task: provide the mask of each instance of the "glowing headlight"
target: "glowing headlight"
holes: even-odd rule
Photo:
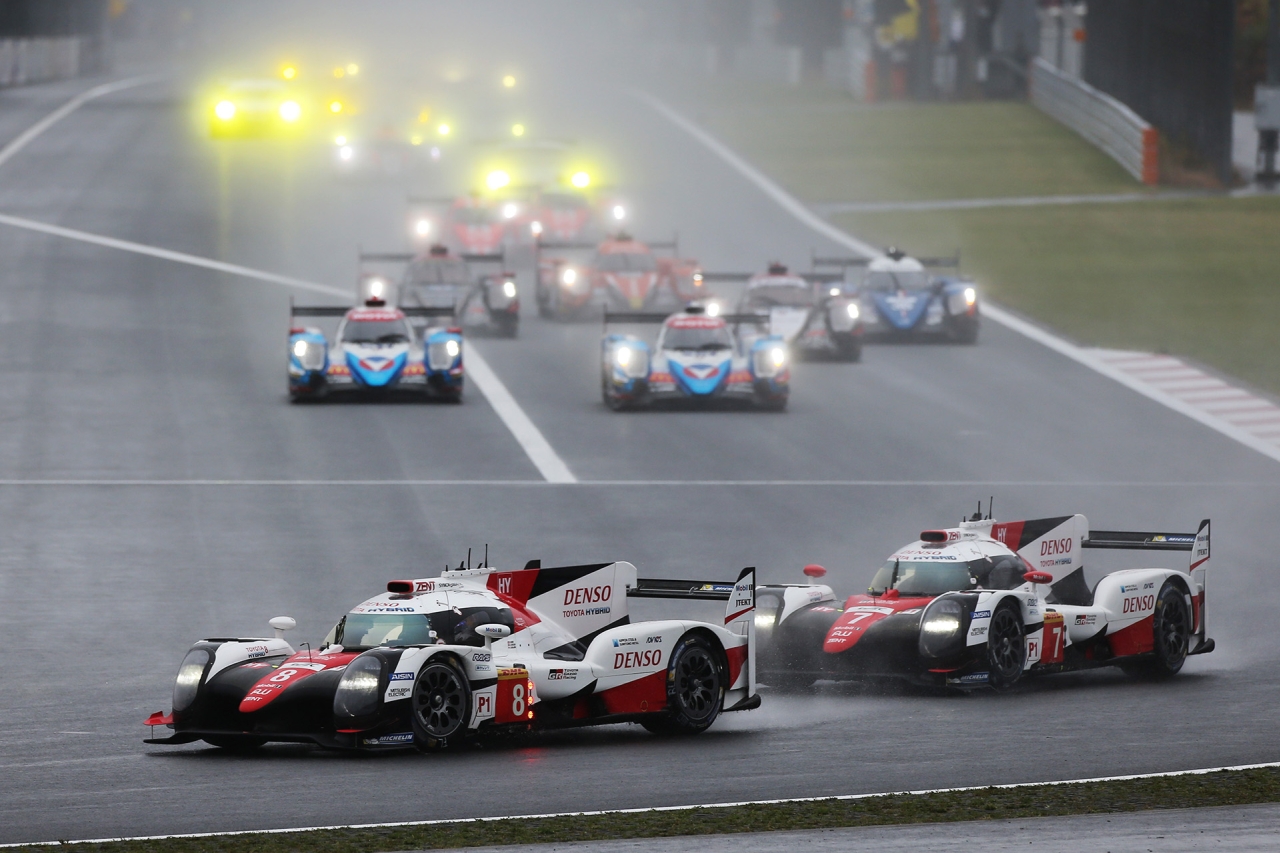
[[[838,287],[831,287],[829,290],[829,295],[833,297],[839,296],[841,291]]]
[[[976,301],[976,290],[972,287],[966,287],[963,293],[966,305],[972,306]]]
[[[505,88],[513,88],[516,83],[516,78],[512,75],[505,75],[502,80],[502,83]]]
[[[615,359],[618,365],[625,368],[631,361],[632,352],[630,348],[622,345],[615,350]]]
[[[336,114],[343,112],[343,105],[340,101],[334,100],[329,105],[330,112]]]
[[[415,224],[415,233],[420,236],[427,236],[431,230],[431,224],[430,220],[424,218],[418,220]]]
[[[503,285],[503,294],[509,299],[514,299],[517,294],[517,290],[515,282],[510,280],[506,280]]]
[[[416,146],[421,146],[423,143],[423,137],[416,134],[410,137],[411,145]]]
[[[544,229],[542,223],[539,221],[533,221],[530,225],[531,234],[535,237],[542,234]]]
[[[451,132],[451,127],[447,124],[440,124],[437,129],[438,134],[442,136],[448,136]]]
[[[621,205],[615,205],[612,209],[612,215],[615,220],[623,220],[626,215],[626,209]]]
[[[571,175],[571,182],[573,186],[581,189],[589,186],[591,181],[590,175],[584,171],[580,171]]]
[[[339,156],[341,160],[346,161],[352,160],[354,155],[354,149],[348,145],[343,145],[339,150]]]
[[[299,339],[295,342],[292,349],[294,356],[301,360],[306,356],[308,348],[308,341]]]
[[[780,368],[785,362],[786,358],[786,352],[784,348],[780,347],[773,347],[770,352],[770,358],[773,365]]]
[[[525,132],[525,125],[517,123],[512,126],[511,131],[514,137],[522,137]]]
[[[297,76],[297,69],[292,66],[286,66],[281,70],[281,74],[284,79],[291,80]]]
[[[351,63],[346,66],[346,73],[351,76],[358,75],[359,71],[359,66],[355,63]]]
[[[336,716],[357,717],[369,714],[376,710],[379,698],[382,678],[382,663],[378,657],[371,655],[363,655],[352,662],[343,673],[335,692],[334,701],[334,712]]]
[[[757,609],[755,613],[754,620],[755,626],[757,630],[770,630],[776,625],[776,613],[772,611],[766,612]]]
[[[185,657],[178,671],[173,693],[173,711],[179,711],[184,710],[192,704],[196,697],[205,668],[210,658],[209,652],[204,649],[192,649]]]
[[[235,117],[237,109],[234,103],[228,100],[223,100],[216,104],[214,111],[217,118],[223,121],[229,121]]]
[[[958,632],[961,627],[961,607],[958,601],[943,599],[931,606],[925,616],[921,629],[925,634],[946,634]]]
[[[289,122],[294,122],[301,116],[301,109],[299,105],[296,101],[289,100],[282,103],[279,108],[279,114],[282,120]]]
[[[858,305],[855,303],[849,303],[847,307],[847,312],[850,319],[857,320],[860,314]]]
[[[347,137],[340,135],[335,138],[335,145],[340,146],[345,146],[347,143]]]
[[[445,350],[450,358],[456,358],[460,351],[460,347],[459,342],[455,339],[449,339],[445,345]]]
[[[508,173],[502,170],[495,170],[486,176],[486,184],[490,190],[496,190],[508,186],[510,182],[510,177]]]
[[[722,312],[719,303],[711,302],[706,305],[706,314],[711,317],[717,317]]]
[[[518,215],[519,211],[518,205],[513,202],[507,202],[502,208],[502,216],[506,219],[513,219]]]
[[[574,285],[578,279],[578,274],[575,268],[569,267],[562,270],[560,278],[563,285],[570,286]]]

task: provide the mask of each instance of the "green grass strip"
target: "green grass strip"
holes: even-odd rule
[[[651,838],[693,835],[1022,818],[1280,802],[1280,768],[1270,767],[1122,780],[977,789],[916,794],[894,794],[854,799],[840,799],[539,818],[517,818],[381,828],[322,830],[94,843],[68,843],[52,849],[72,853],[327,853],[359,853],[559,842]],[[36,853],[51,850],[48,845],[16,848]]]

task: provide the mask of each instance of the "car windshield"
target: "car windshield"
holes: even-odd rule
[[[345,324],[342,336],[343,341],[349,343],[374,344],[394,344],[407,343],[410,339],[408,330],[402,320],[351,320]]]
[[[604,253],[599,255],[596,260],[596,268],[605,272],[651,272],[657,269],[656,261],[651,254],[635,252],[620,252],[618,253]]]
[[[452,217],[455,222],[466,225],[484,225],[491,224],[495,218],[493,212],[484,208],[458,208],[453,211]]]
[[[747,308],[769,308],[777,306],[807,307],[814,303],[813,289],[806,284],[802,285],[794,283],[786,284],[772,283],[753,286],[746,291],[745,300]]]
[[[889,292],[901,289],[905,290],[920,289],[928,286],[931,276],[925,271],[872,271],[867,274],[863,285],[869,290],[883,292]]]
[[[663,347],[668,349],[683,350],[711,350],[732,349],[733,340],[727,327],[720,325],[701,327],[667,327],[663,339]]]
[[[410,286],[433,285],[464,285],[468,283],[469,275],[467,264],[459,259],[433,259],[415,261],[406,269],[405,280]]]
[[[894,559],[889,561],[875,573],[868,590],[871,595],[879,595],[890,589],[896,589],[901,596],[935,596],[952,591],[971,589],[970,570],[968,563],[960,560],[950,561],[931,560],[927,561],[911,561]]]
[[[349,613],[334,632],[334,642],[343,646],[344,650],[356,651],[385,646],[397,646],[427,644],[433,643],[429,616],[425,614],[403,613]]]

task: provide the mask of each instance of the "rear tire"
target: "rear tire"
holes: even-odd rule
[[[464,739],[471,713],[471,690],[466,676],[452,660],[436,658],[428,662],[417,675],[413,692],[411,714],[416,747],[422,751],[440,751],[455,746]]]
[[[1182,589],[1167,580],[1157,596],[1153,621],[1153,652],[1150,659],[1125,665],[1123,670],[1132,675],[1160,678],[1170,677],[1177,674],[1183,666],[1188,655],[1192,626],[1191,612]]]
[[[841,360],[848,362],[860,362],[862,353],[862,345],[859,339],[852,337],[839,336],[835,340],[837,353],[837,357]]]
[[[1017,607],[1004,603],[993,612],[988,630],[987,658],[989,686],[998,691],[1003,691],[1013,686],[1021,676],[1025,665],[1026,645],[1023,621]]]
[[[678,642],[671,655],[667,670],[667,709],[663,714],[642,720],[641,725],[652,733],[667,735],[690,735],[699,733],[710,727],[723,707],[726,675],[719,651],[712,642],[698,635],[687,635]]]

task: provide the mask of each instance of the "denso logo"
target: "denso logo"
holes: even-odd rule
[[[1072,549],[1072,538],[1068,538],[1044,540],[1041,544],[1041,557],[1045,556],[1069,553]]]
[[[1138,613],[1153,609],[1155,601],[1155,597],[1151,595],[1144,595],[1125,598],[1123,602],[1123,607],[1122,612],[1126,614],[1131,613]]]
[[[647,667],[656,667],[661,664],[663,655],[662,649],[653,649],[643,651],[620,653],[615,653],[614,669],[627,669]]]
[[[609,601],[613,590],[610,585],[569,589],[565,591],[564,606]]]

